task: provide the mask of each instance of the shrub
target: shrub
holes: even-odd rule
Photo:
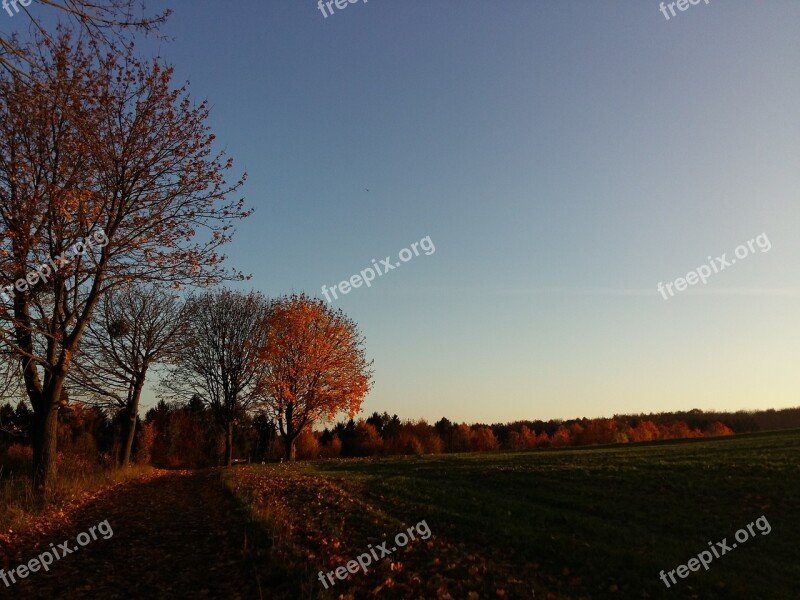
[[[341,440],[335,433],[330,440],[331,441],[327,444],[322,445],[321,450],[321,457],[326,458],[338,458],[341,454],[342,444]]]
[[[320,457],[321,449],[318,438],[312,430],[306,428],[301,431],[295,441],[296,457],[299,459],[316,459]]]
[[[32,449],[30,446],[14,443],[0,456],[0,467],[2,470],[3,477],[25,474],[30,474],[32,462]]]

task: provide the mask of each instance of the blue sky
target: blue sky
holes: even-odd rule
[[[420,256],[334,302],[360,325],[375,365],[375,386],[363,405],[366,413],[385,410],[403,417],[491,422],[699,408],[736,410],[799,405],[800,193],[800,4],[792,0],[703,2],[666,21],[654,1],[594,2],[359,1],[325,19],[311,0],[287,2],[244,0],[233,3],[202,1],[171,3],[176,11],[165,29],[174,42],[143,45],[175,66],[177,81],[189,80],[193,96],[213,104],[211,124],[219,143],[249,175],[243,194],[256,213],[242,225],[227,252],[232,265],[254,275],[248,284],[270,295],[303,291],[321,297],[321,285],[331,286],[428,235],[437,252]],[[764,232],[772,245],[666,301],[655,285],[673,280]]]

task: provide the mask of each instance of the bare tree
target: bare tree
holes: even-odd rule
[[[113,51],[128,44],[134,32],[155,33],[171,14],[170,10],[149,17],[143,4],[133,0],[36,0],[36,3],[48,9],[65,26],[76,32],[88,43],[99,51],[103,48]],[[54,37],[42,23],[40,19],[35,17],[28,8],[31,2],[18,1],[4,2],[3,7],[10,16],[22,15],[14,21],[4,20],[4,24],[19,25],[18,29],[10,33],[0,33],[0,67],[16,74],[26,76],[29,68],[39,59],[36,44],[54,44]],[[20,33],[26,30],[28,35],[21,38]]]
[[[263,372],[263,366],[258,359],[259,350],[266,342],[266,327],[268,304],[263,296],[256,292],[244,293],[223,289],[205,293],[187,301],[188,313],[187,334],[177,363],[161,381],[161,395],[187,402],[196,395],[209,407],[225,437],[225,464],[230,466],[232,459],[234,428],[239,418],[253,407],[258,383]]]
[[[103,297],[92,321],[87,328],[69,378],[74,395],[80,394],[96,404],[122,411],[123,417],[123,431],[119,462],[122,467],[129,465],[136,428],[140,396],[150,367],[173,360],[177,354],[186,325],[183,306],[177,295],[169,293],[162,287],[136,285],[110,292]]]
[[[20,366],[16,355],[9,346],[0,341],[0,402],[7,402],[24,394],[24,391],[20,385],[22,381]]]
[[[213,139],[206,125],[208,110],[206,104],[193,105],[184,88],[172,89],[171,71],[156,63],[139,63],[131,54],[107,56],[100,64],[64,33],[56,46],[41,49],[50,59],[33,76],[54,83],[47,92],[12,73],[0,71],[0,287],[0,338],[20,361],[25,389],[34,410],[33,434],[33,487],[41,492],[55,483],[57,414],[64,384],[85,330],[101,297],[112,289],[138,281],[163,282],[172,285],[210,285],[226,279],[241,279],[241,274],[223,268],[219,247],[230,240],[233,221],[248,216],[241,201],[226,198],[243,183],[227,184],[224,174],[233,164],[210,151]]]

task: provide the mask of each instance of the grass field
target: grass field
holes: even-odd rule
[[[330,598],[344,597],[429,598],[742,598],[800,599],[800,550],[796,549],[800,527],[800,431],[791,431],[718,438],[578,449],[336,461],[243,467],[225,471],[226,483],[267,529],[264,538],[253,543],[270,548],[261,554],[266,570],[261,584],[277,597]],[[433,536],[412,543],[370,566],[367,575],[360,571],[325,591],[317,571],[332,571],[386,539],[391,549],[396,534],[425,519]],[[731,547],[735,532],[764,515],[773,530],[750,538],[667,589],[658,572],[677,568],[725,537]]]

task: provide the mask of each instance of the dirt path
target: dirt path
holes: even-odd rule
[[[212,471],[168,473],[148,481],[130,483],[109,492],[74,514],[70,524],[46,532],[36,542],[5,549],[2,563],[6,571],[37,557],[41,553],[69,539],[69,548],[77,547],[78,535],[107,520],[114,534],[105,540],[100,527],[96,539],[53,563],[48,573],[40,569],[7,588],[0,579],[0,598],[75,599],[185,598],[258,599],[259,594],[254,571],[243,558],[248,526],[224,492],[218,474]]]

